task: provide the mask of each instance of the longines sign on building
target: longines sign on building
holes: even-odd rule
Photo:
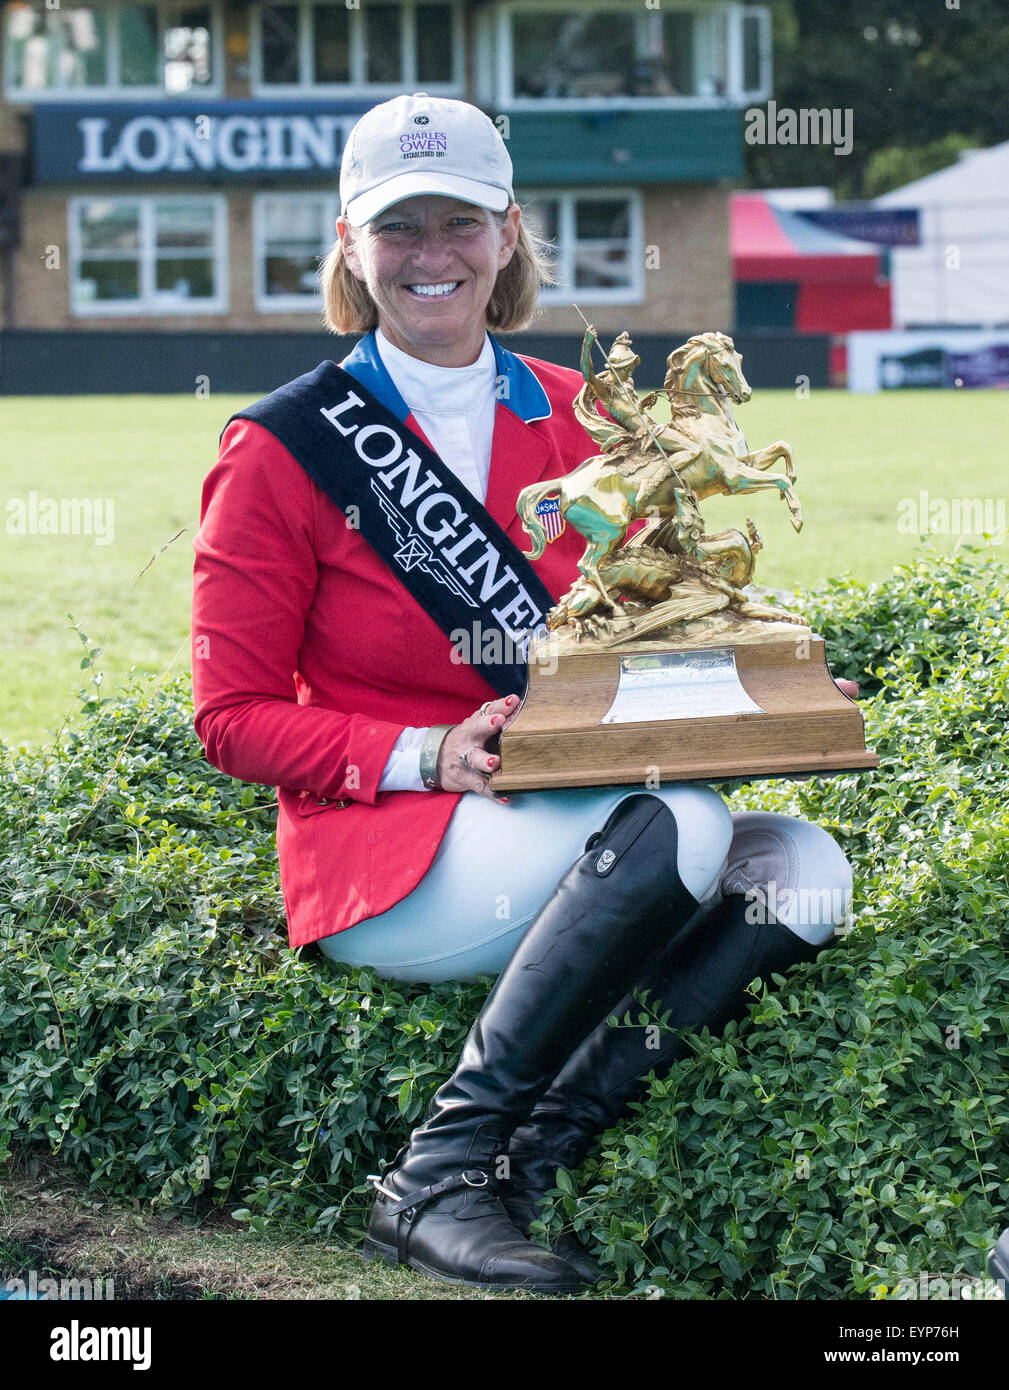
[[[230,180],[253,177],[313,177],[338,173],[345,139],[366,105],[335,102],[290,104],[234,103],[188,104],[38,105],[33,114],[33,174],[35,182],[128,181],[146,175],[177,182],[208,175]]]

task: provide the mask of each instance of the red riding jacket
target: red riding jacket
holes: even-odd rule
[[[386,911],[416,887],[430,865],[459,796],[448,792],[382,792],[377,787],[393,746],[403,727],[459,722],[496,693],[475,667],[460,663],[454,646],[373,549],[272,434],[256,423],[238,419],[224,431],[218,461],[205,480],[195,552],[192,638],[195,727],[210,763],[231,776],[278,787],[278,854],[291,946],[303,945]],[[580,372],[515,355],[493,342],[499,376],[504,382],[496,409],[486,508],[522,550],[530,545],[514,509],[520,489],[569,471],[597,449],[573,415],[572,402],[583,381]],[[341,364],[419,436],[425,439],[385,369],[370,333]],[[534,565],[555,599],[571,585],[585,541],[569,526]]]

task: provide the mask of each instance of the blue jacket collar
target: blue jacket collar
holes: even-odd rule
[[[360,339],[352,351],[338,364],[353,376],[374,396],[402,422],[406,420],[409,410],[380,356],[375,337],[373,330]]]
[[[500,345],[493,335],[490,335],[500,383],[498,400],[526,423],[551,417],[552,408],[547,394],[532,369],[520,358]],[[409,410],[382,361],[373,330],[362,338],[339,365],[352,375],[384,405],[402,421],[406,420]]]
[[[544,388],[531,368],[518,356],[501,346],[492,334],[490,335],[496,359],[499,382],[505,383],[504,389],[499,385],[499,399],[527,424],[537,420],[549,418],[552,413],[552,406]]]

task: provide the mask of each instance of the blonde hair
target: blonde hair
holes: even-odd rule
[[[487,329],[508,333],[528,327],[536,315],[539,287],[556,284],[556,279],[550,260],[550,245],[519,221],[517,244],[509,263],[499,272],[486,311]],[[378,312],[367,286],[352,273],[345,258],[339,236],[320,266],[318,277],[324,302],[323,318],[326,326],[334,334],[359,334],[369,332],[378,325]],[[491,214],[502,226],[513,204],[504,212]]]

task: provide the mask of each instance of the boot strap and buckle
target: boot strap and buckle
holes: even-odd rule
[[[380,1175],[367,1175],[366,1181],[371,1184],[376,1191],[385,1197],[394,1201],[399,1201],[399,1195],[392,1190],[384,1186]]]
[[[379,1175],[369,1175],[367,1179],[379,1193],[391,1202],[386,1212],[390,1217],[401,1216],[410,1223],[415,1217],[418,1210],[437,1197],[464,1187],[479,1188],[488,1186],[489,1177],[483,1170],[469,1169],[407,1195],[403,1196],[384,1186]]]
[[[436,1197],[465,1187],[474,1188],[486,1188],[489,1184],[488,1174],[481,1170],[469,1169],[403,1197],[386,1187],[378,1175],[369,1175],[367,1180],[388,1200],[387,1216],[403,1218],[396,1226],[397,1263],[403,1264],[407,1263],[409,1232],[420,1210]]]

